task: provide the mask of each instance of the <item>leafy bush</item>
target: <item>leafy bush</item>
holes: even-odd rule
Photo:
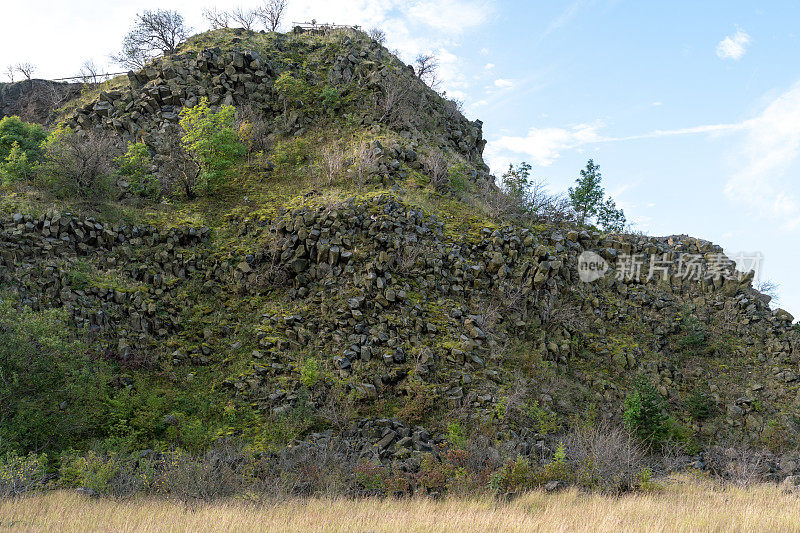
[[[493,491],[500,494],[511,493],[518,493],[532,488],[535,483],[534,474],[534,470],[527,458],[519,456],[513,461],[509,461],[496,471],[490,477],[490,486]]]
[[[45,480],[47,460],[47,455],[31,453],[26,456],[22,456],[13,451],[8,451],[4,456],[0,456],[0,500],[7,497],[14,496],[40,488]]]
[[[659,393],[649,380],[643,379],[636,380],[634,391],[625,398],[625,410],[623,416],[626,425],[631,432],[644,443],[648,445],[659,445],[667,438],[669,431],[667,423],[668,418],[665,412],[664,402]]]
[[[36,160],[40,152],[40,144],[45,140],[46,136],[44,129],[38,124],[24,122],[17,116],[10,116],[0,119],[0,161],[6,160],[15,144],[24,153],[28,161],[33,162]]]
[[[152,168],[152,163],[148,147],[142,142],[129,143],[126,152],[118,157],[116,161],[119,167],[118,171],[119,175],[127,180],[130,185],[130,192],[138,196],[145,198],[157,198],[161,191],[159,179],[151,172]]]
[[[0,161],[0,183],[25,181],[29,179],[33,176],[34,167],[29,161],[27,153],[21,149],[19,143],[15,141],[5,161]]]
[[[447,441],[455,448],[463,448],[466,444],[466,433],[464,427],[458,422],[452,422],[447,425]]]
[[[111,373],[106,363],[91,356],[84,344],[69,335],[66,314],[63,310],[50,310],[38,312],[17,308],[15,298],[0,292],[0,421],[0,453],[8,449],[59,452],[71,446],[76,446],[94,438],[102,438],[107,429],[109,413],[109,385]]]
[[[314,98],[314,88],[305,81],[295,77],[289,72],[285,70],[274,83],[274,88],[284,106],[284,113],[288,122],[288,113],[289,109],[300,108],[311,104]]]
[[[319,362],[315,359],[308,358],[304,361],[300,369],[300,379],[302,384],[307,387],[312,387],[320,380],[320,373]]]
[[[191,108],[184,108],[180,114],[180,124],[184,132],[182,143],[184,149],[197,165],[199,173],[193,187],[195,193],[209,193],[214,191],[223,181],[231,167],[245,155],[246,147],[240,142],[235,125],[235,107],[227,105],[220,106],[217,111],[212,111],[208,104],[208,99],[204,97],[198,104]]]
[[[93,489],[99,493],[104,494],[109,492],[111,480],[116,476],[119,470],[119,462],[115,456],[103,457],[90,450],[86,455],[80,456],[73,454],[62,456],[59,472],[59,485],[66,487],[84,487]]]

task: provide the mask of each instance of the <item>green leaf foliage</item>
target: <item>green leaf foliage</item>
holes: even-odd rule
[[[246,147],[239,141],[235,127],[235,107],[228,105],[221,105],[216,112],[211,109],[207,98],[203,98],[195,107],[182,109],[180,116],[180,124],[184,131],[182,142],[184,148],[200,168],[200,175],[196,186],[197,192],[212,193],[223,181],[231,167],[239,161],[246,153]]]
[[[11,449],[33,451],[59,451],[71,446],[79,446],[104,435],[108,422],[110,369],[106,363],[90,352],[85,344],[67,333],[66,314],[60,310],[50,310],[39,312],[16,308],[14,299],[9,295],[0,293],[0,454]]]
[[[36,159],[40,152],[40,145],[46,137],[44,129],[38,124],[24,122],[17,116],[8,116],[0,119],[0,160],[5,160],[11,152],[15,143],[25,153],[27,158],[32,162]]]

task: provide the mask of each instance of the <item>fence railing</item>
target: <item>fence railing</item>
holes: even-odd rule
[[[361,27],[357,25],[342,25],[330,23],[321,24],[306,22],[291,22],[291,28],[300,28],[306,31],[324,31],[342,29],[353,29],[357,30]]]
[[[69,77],[51,79],[50,81],[62,81],[79,80],[83,81],[94,80],[101,80],[105,81],[109,79],[114,76],[122,75],[127,74],[127,71],[123,72],[94,74],[81,75]]]

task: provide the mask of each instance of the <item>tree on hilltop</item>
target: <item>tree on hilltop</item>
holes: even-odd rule
[[[182,15],[176,11],[159,9],[154,11],[146,10],[142,13],[137,15],[133,27],[126,35],[123,40],[121,52],[111,56],[113,60],[129,68],[142,68],[151,59],[159,54],[168,55],[176,53],[179,46],[189,36],[190,28],[185,25]]]
[[[580,171],[580,176],[576,181],[576,187],[569,189],[569,198],[577,217],[578,225],[584,225],[589,218],[596,217],[598,223],[607,231],[619,232],[624,229],[626,220],[623,210],[617,208],[613,199],[605,197],[605,191],[601,185],[602,177],[598,167],[591,158],[587,163],[586,168]]]
[[[288,5],[288,0],[265,0],[261,7],[256,10],[256,14],[268,31],[276,32],[280,26],[284,18]]]

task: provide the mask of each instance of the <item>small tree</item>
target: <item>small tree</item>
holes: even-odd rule
[[[595,165],[591,158],[587,164],[586,169],[580,171],[580,178],[576,180],[576,188],[569,188],[569,198],[578,217],[578,224],[583,225],[586,219],[596,215],[604,197],[604,190],[600,185],[602,179],[599,170],[599,166]]]
[[[29,161],[26,152],[21,149],[18,142],[14,142],[8,156],[4,161],[0,160],[0,183],[24,181],[30,179],[33,174],[33,167]]]
[[[623,418],[628,429],[644,443],[653,446],[661,443],[668,437],[669,429],[667,424],[668,418],[665,412],[664,402],[656,388],[647,379],[640,378],[635,383],[634,391],[626,397]]]
[[[198,169],[198,179],[194,187],[196,191],[208,192],[217,187],[225,176],[230,167],[246,154],[246,147],[239,141],[235,127],[235,108],[231,106],[222,106],[215,112],[209,108],[208,99],[204,97],[195,107],[183,109],[180,114],[180,124],[183,129],[182,145],[186,152],[196,162]]]
[[[384,45],[386,40],[386,34],[381,28],[374,27],[367,32],[370,38],[382,45]]]
[[[142,68],[148,60],[161,53],[165,55],[175,54],[179,45],[188,37],[190,29],[184,23],[182,15],[175,11],[158,9],[154,11],[146,10],[142,13],[137,15],[133,27],[123,39],[122,52],[111,57],[119,63],[130,68]]]
[[[509,164],[509,169],[502,175],[502,187],[508,196],[519,203],[527,203],[531,184],[530,175],[531,165],[525,162],[521,162],[516,168],[513,164]]]
[[[626,221],[624,213],[621,209],[617,209],[613,199],[605,197],[605,192],[601,185],[602,177],[597,166],[591,158],[587,163],[586,169],[580,170],[580,177],[576,181],[576,188],[569,188],[569,199],[577,216],[577,220],[580,225],[584,225],[591,217],[596,217],[598,223],[607,231],[619,232],[624,229]]]
[[[597,218],[599,223],[605,231],[618,233],[624,230],[626,223],[626,218],[622,209],[617,209],[614,200],[610,197],[599,207]]]
[[[418,78],[424,82],[430,87],[435,88],[438,84],[437,72],[438,70],[438,61],[434,54],[419,54],[415,60],[415,72]]]
[[[240,6],[238,6],[230,12],[230,16],[233,21],[238,24],[244,29],[251,32],[258,18],[258,14],[256,10],[249,10],[245,9]]]
[[[261,7],[257,9],[257,15],[261,20],[266,29],[272,32],[276,32],[280,26],[288,6],[288,0],[265,0]]]
[[[17,73],[18,72],[21,74],[29,81],[31,80],[36,68],[32,63],[28,62],[17,63],[16,68]]]
[[[8,65],[5,70],[6,77],[7,77],[10,83],[14,83],[15,79],[15,69],[13,65]]]
[[[229,27],[230,16],[229,12],[217,10],[217,8],[208,8],[203,10],[202,15],[209,23],[211,30],[215,30]]]
[[[68,128],[60,127],[50,133],[42,144],[42,162],[36,168],[37,177],[53,189],[55,193],[62,196],[101,197],[108,192],[108,178],[112,168],[113,159],[118,152],[118,147],[107,133],[95,131],[77,132]]]
[[[130,185],[130,192],[138,196],[145,198],[157,198],[161,190],[159,180],[152,172],[152,163],[149,150],[144,142],[128,143],[127,151],[116,159],[119,175],[128,181]]]
[[[94,61],[90,59],[85,61],[82,66],[80,72],[84,84],[89,84],[94,85],[98,83],[98,76],[99,70]]]

